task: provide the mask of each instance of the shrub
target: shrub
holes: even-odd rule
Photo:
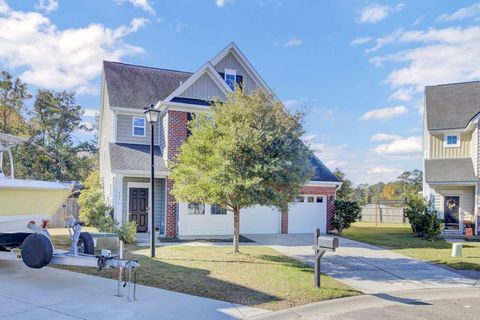
[[[123,242],[128,244],[137,242],[136,241],[136,224],[133,220],[129,222],[121,225],[118,229],[118,233],[119,237]]]
[[[87,179],[84,183],[85,188],[84,189],[79,197],[78,201],[80,206],[80,220],[87,225],[92,226],[99,227],[101,222],[105,217],[112,209],[111,207],[104,203],[104,196],[99,183],[99,175],[98,171],[94,171]]]
[[[357,202],[353,201],[343,200],[335,200],[334,218],[332,220],[332,225],[340,236],[345,229],[349,228],[353,222],[357,221],[361,216],[361,209]]]
[[[411,226],[413,232],[415,236],[423,237],[427,239],[433,239],[438,236],[441,232],[441,222],[437,214],[436,210],[433,209],[430,203],[427,202],[427,200],[417,195],[414,195],[407,198],[406,202],[406,206],[404,210],[404,216],[408,219]]]

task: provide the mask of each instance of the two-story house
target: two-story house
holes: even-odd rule
[[[208,112],[211,101],[215,98],[225,100],[228,92],[234,91],[236,82],[247,92],[260,88],[272,92],[267,85],[236,45],[232,43],[210,60],[206,62],[194,73],[104,61],[103,68],[99,138],[100,160],[100,176],[107,203],[113,206],[115,219],[121,222],[131,220],[137,221],[137,232],[150,232],[151,228],[149,216],[149,183],[150,157],[149,148],[150,134],[155,136],[155,229],[168,237],[208,235],[224,235],[233,233],[233,219],[231,213],[222,208],[207,204],[179,203],[171,193],[172,182],[169,178],[169,162],[173,160],[178,148],[187,137],[187,124],[193,112]],[[241,210],[241,233],[285,233],[312,232],[319,227],[323,233],[330,229],[330,222],[333,216],[333,203],[337,188],[341,183],[316,156],[311,158],[316,170],[314,178],[302,189],[302,194],[286,213],[273,208],[258,206]],[[152,134],[144,116],[144,108],[153,104],[161,111],[160,118]]]
[[[479,135],[480,91],[480,82],[469,82],[431,86],[427,86],[425,90],[424,131],[423,153],[424,157],[424,180],[423,193],[433,204],[439,215],[445,221],[445,232],[463,233],[467,225],[474,226],[474,233],[478,235],[478,207],[480,203],[479,190],[479,150],[478,145]]]

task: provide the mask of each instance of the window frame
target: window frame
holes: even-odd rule
[[[187,206],[187,215],[194,216],[204,216],[205,214],[205,204],[203,203],[188,203]],[[203,208],[202,213],[191,213],[192,207],[191,209],[191,205],[198,205],[200,209],[202,206]],[[194,208],[193,210],[195,210]]]
[[[210,215],[219,216],[227,215],[228,212],[227,208],[221,207],[223,206],[212,204],[214,205],[210,205]],[[217,213],[213,213],[214,210],[221,210],[219,211],[223,212],[224,209],[224,213]],[[213,209],[215,208],[220,208],[218,209]]]
[[[237,78],[237,71],[233,69],[231,69],[225,68],[224,73],[224,80],[227,85],[233,92],[234,90]],[[227,81],[227,77],[228,75],[233,76],[233,88],[229,85]]]
[[[132,136],[137,137],[146,137],[146,119],[143,117],[132,117]],[[136,126],[135,124],[135,120],[142,120],[143,122],[143,135],[141,135],[135,134],[135,128],[140,128],[140,126]]]
[[[444,147],[447,148],[457,148],[461,146],[461,134],[459,133],[448,133],[444,134]],[[449,144],[448,142],[448,138],[451,137],[456,137],[456,143],[454,144]]]

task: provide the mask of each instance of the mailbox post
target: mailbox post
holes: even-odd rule
[[[321,259],[326,251],[330,251],[334,252],[339,246],[339,239],[336,237],[330,237],[320,236],[320,230],[317,228],[314,234],[314,244],[312,247],[314,250],[314,257],[315,261],[314,266],[314,283],[315,287],[319,288],[320,286]]]

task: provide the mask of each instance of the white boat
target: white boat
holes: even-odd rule
[[[23,232],[30,233],[33,231],[28,228],[28,224],[33,221],[38,226],[42,226],[44,220],[48,220],[55,213],[72,191],[72,185],[67,183],[14,179],[14,168],[11,148],[25,141],[20,138],[11,135],[0,133],[0,234]],[[10,176],[5,176],[2,166],[4,154],[8,155],[10,167]]]

